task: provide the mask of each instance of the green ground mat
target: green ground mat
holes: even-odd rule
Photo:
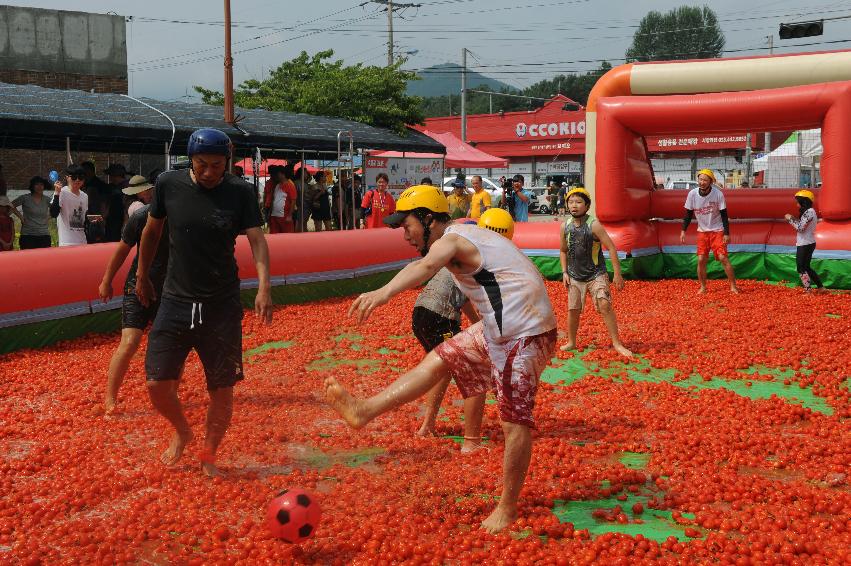
[[[636,495],[625,491],[627,498],[624,502],[613,497],[597,500],[564,501],[556,500],[552,511],[562,523],[571,522],[576,530],[588,529],[592,537],[611,532],[634,536],[638,534],[661,543],[671,535],[681,541],[690,540],[683,531],[690,526],[694,528],[703,535],[702,529],[694,525],[680,525],[672,518],[672,512],[648,508],[647,505],[650,495]],[[622,523],[595,518],[592,514],[596,509],[611,510],[619,505],[630,522]],[[643,513],[635,514],[632,509],[635,503],[641,503],[644,508]],[[690,520],[695,517],[688,513],[682,513],[682,517]]]
[[[774,375],[775,381],[752,381],[750,387],[745,380],[729,380],[713,377],[708,381],[704,381],[701,375],[693,375],[683,381],[673,381],[675,371],[671,369],[652,368],[645,358],[638,356],[635,362],[627,363],[614,362],[608,367],[602,367],[592,362],[587,362],[582,358],[592,350],[575,353],[572,358],[562,360],[554,359],[541,375],[541,380],[551,384],[568,385],[590,374],[617,380],[621,380],[620,373],[626,371],[629,379],[636,381],[666,382],[677,387],[703,389],[726,389],[751,399],[766,399],[774,395],[787,401],[827,415],[833,415],[833,410],[823,398],[814,395],[811,388],[802,388],[796,384],[784,385],[783,380],[791,377],[794,373],[791,369],[754,366],[741,371],[746,374]],[[651,371],[645,373],[646,368]]]
[[[623,277],[629,279],[650,279],[673,278],[696,279],[697,255],[685,253],[659,253],[650,256],[628,257],[620,260]],[[737,252],[730,254],[730,259],[735,271],[737,279],[749,279],[775,282],[786,281],[797,287],[799,279],[795,266],[795,254],[781,254],[758,252]],[[813,259],[812,267],[819,273],[825,285],[832,289],[851,289],[851,261],[828,259]],[[548,280],[560,280],[562,271],[558,257],[544,256],[531,256],[531,260]],[[721,264],[712,258],[707,267],[707,274],[710,279],[723,279],[725,275]],[[612,275],[611,261],[607,260],[608,272]]]

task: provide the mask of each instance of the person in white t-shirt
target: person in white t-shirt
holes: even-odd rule
[[[736,294],[740,292],[736,284],[734,271],[728,257],[727,246],[729,239],[729,222],[724,195],[715,185],[715,175],[710,169],[703,169],[698,174],[697,179],[700,187],[690,190],[685,203],[685,211],[680,238],[681,242],[685,243],[686,231],[692,219],[696,216],[698,227],[697,252],[698,260],[697,273],[700,286],[699,294],[707,293],[707,267],[709,252],[712,251],[715,257],[722,265],[730,285],[731,292]]]
[[[354,428],[360,428],[380,415],[418,398],[451,375],[465,399],[495,390],[505,441],[502,494],[496,507],[481,526],[490,533],[497,533],[510,526],[517,517],[519,496],[531,460],[533,415],[538,379],[555,351],[556,321],[543,279],[534,264],[509,240],[495,231],[471,225],[449,225],[449,205],[441,189],[432,186],[416,185],[403,192],[397,202],[397,212],[385,218],[385,225],[403,228],[406,241],[419,250],[423,258],[409,264],[382,288],[359,296],[348,309],[362,323],[375,309],[403,291],[420,285],[446,266],[458,287],[476,308],[482,320],[436,346],[419,364],[376,395],[366,399],[356,399],[333,377],[325,378],[326,401]]]
[[[59,247],[82,245],[87,243],[85,228],[86,224],[89,197],[82,189],[85,179],[85,170],[80,166],[71,164],[66,171],[66,184],[65,187],[60,179],[54,183],[54,195],[50,203],[50,213],[52,217],[57,218],[58,242]]]

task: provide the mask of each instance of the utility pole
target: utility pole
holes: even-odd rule
[[[766,131],[764,135],[764,150],[767,156],[771,152],[772,136],[770,131]],[[766,168],[764,171],[764,182],[767,186],[769,174],[770,164],[770,158],[767,158],[766,163]],[[773,43],[773,34],[765,37],[768,41],[769,54],[773,55],[774,44]]]
[[[461,136],[462,142],[467,143],[467,123],[466,100],[466,78],[467,66],[466,61],[467,49],[462,47],[462,62],[461,85]]]
[[[224,17],[225,45],[224,68],[224,121],[229,124],[233,125],[235,121],[234,112],[233,89],[233,61],[231,51],[231,19],[230,0],[224,0]]]
[[[392,0],[387,0],[388,31],[388,60],[387,67],[392,66],[394,62],[393,45],[394,42],[393,37],[393,7]]]
[[[393,29],[393,14],[394,10],[408,8],[416,8],[421,7],[421,4],[407,3],[394,3],[393,0],[368,0],[364,3],[372,2],[386,6],[388,21],[388,59],[387,66],[392,66],[394,63],[394,52]]]

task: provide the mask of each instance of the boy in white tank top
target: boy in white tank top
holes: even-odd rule
[[[501,532],[517,518],[517,503],[531,457],[534,400],[540,375],[555,351],[556,321],[542,277],[530,260],[506,238],[495,232],[469,225],[449,225],[448,203],[439,188],[421,185],[408,188],[397,201],[397,213],[385,219],[387,225],[404,228],[404,238],[425,257],[408,265],[381,289],[358,296],[349,310],[361,323],[378,307],[403,291],[420,285],[444,266],[448,268],[459,287],[476,307],[482,320],[439,345],[416,366],[378,394],[367,399],[353,398],[335,378],[327,378],[324,383],[327,402],[353,427],[359,429],[378,416],[418,398],[452,375],[465,398],[483,394],[486,390],[495,390],[505,438],[502,493],[498,505],[481,526],[490,533]]]

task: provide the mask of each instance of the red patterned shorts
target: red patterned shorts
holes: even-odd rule
[[[534,428],[533,410],[539,377],[549,362],[555,349],[557,333],[556,329],[537,335],[510,340],[502,344],[488,343],[484,335],[482,323],[478,322],[437,346],[434,351],[446,364],[464,398],[479,395],[491,390],[495,391],[501,420]]]

